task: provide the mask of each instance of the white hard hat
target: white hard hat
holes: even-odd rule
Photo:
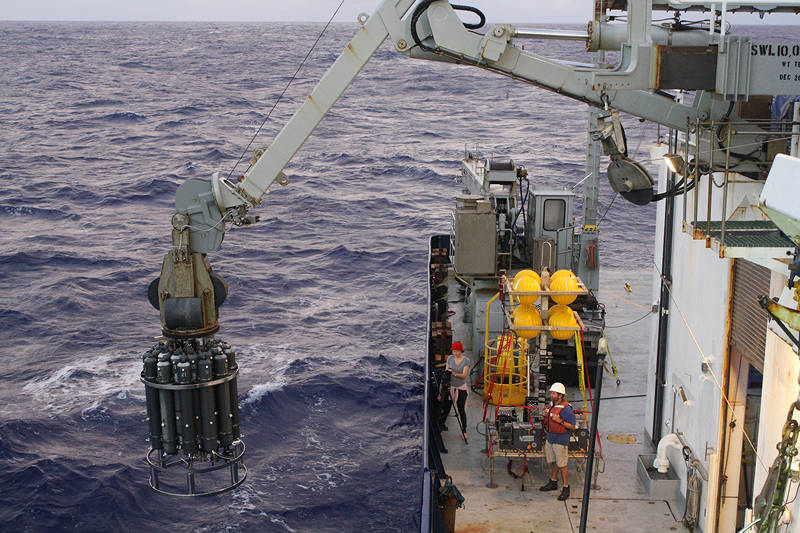
[[[549,390],[549,391],[554,392],[552,391],[559,393],[563,395],[566,395],[566,391],[565,387],[562,383],[558,382],[554,383],[553,383]]]

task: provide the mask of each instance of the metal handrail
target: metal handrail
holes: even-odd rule
[[[542,245],[539,250],[540,251],[539,264],[544,266],[545,264],[550,265],[550,262],[553,258],[553,251],[554,245],[549,240],[542,240]],[[547,263],[544,262],[544,247],[545,243],[549,249],[548,257],[549,259]],[[557,254],[555,260],[557,261]]]
[[[455,264],[456,244],[455,234],[456,230],[456,215],[455,211],[451,211],[450,216],[450,232],[449,237],[450,241],[449,250],[449,257],[451,264]]]
[[[432,389],[434,376],[431,367],[430,344],[430,336],[426,334],[424,373],[425,371],[423,429],[423,469],[421,493],[421,502],[420,533],[444,533],[444,524],[436,497],[442,481],[446,475],[438,446],[434,440],[437,435],[430,430],[435,422],[432,418],[432,411],[436,403],[432,395]],[[430,268],[428,268],[427,300],[428,304],[426,326],[430,329],[431,321],[431,285],[432,281]],[[429,248],[428,252],[429,264],[432,255],[433,239],[441,236],[433,236],[429,241]],[[454,245],[454,241],[451,236],[449,247],[452,252]]]
[[[576,226],[573,224],[556,230],[556,261],[558,264],[558,258],[562,255],[568,254],[572,254],[574,250],[573,244],[574,240]],[[570,230],[570,236],[569,243],[565,250],[560,251],[558,246],[560,239],[560,233],[569,230]]]
[[[709,171],[708,177],[705,221],[700,220],[699,208],[700,170],[699,165],[700,155],[705,151],[701,149],[707,133],[707,139],[709,168],[714,169],[715,152],[721,152],[724,159],[724,165],[721,171],[723,175],[722,200],[720,216],[719,253],[723,258],[728,229],[727,225],[728,191],[729,184],[739,182],[731,178],[731,140],[733,123],[727,122],[722,124],[711,121],[705,124],[697,120],[692,128],[687,120],[687,128],[684,134],[684,154],[688,154],[693,147],[695,158],[693,168],[694,178],[696,182],[693,188],[693,213],[691,225],[693,232],[702,231],[702,235],[705,239],[707,248],[711,248],[713,213],[713,200],[714,184],[713,180],[714,170]],[[716,134],[714,130],[722,125],[726,126],[726,140],[724,148],[715,147]],[[683,220],[685,225],[687,219],[688,175],[684,178],[683,191]],[[785,125],[786,121],[768,121],[767,124]],[[785,134],[785,131],[778,132],[772,131],[763,134]]]
[[[510,270],[512,265],[513,243],[513,233],[512,228],[507,228],[500,233],[509,233],[508,244],[508,251],[504,252],[496,251],[496,265],[500,268],[500,256],[508,256],[508,262],[506,270]]]
[[[425,361],[424,366],[425,378],[423,404],[424,408],[423,419],[423,479],[420,526],[420,533],[430,533],[431,510],[430,506],[431,494],[429,463],[429,405],[431,376],[430,371],[430,335],[425,335]],[[426,327],[430,329],[431,319],[431,270],[427,268],[427,312]],[[432,258],[433,237],[430,237],[428,248],[428,264]]]

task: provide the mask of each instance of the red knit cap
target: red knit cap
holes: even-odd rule
[[[461,342],[454,342],[451,347],[452,351],[459,351],[463,352],[463,346]]]

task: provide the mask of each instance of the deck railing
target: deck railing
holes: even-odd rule
[[[423,464],[420,515],[420,533],[444,533],[445,529],[441,512],[438,503],[438,492],[447,476],[441,456],[444,446],[438,426],[437,416],[439,407],[437,399],[438,385],[433,369],[430,349],[432,316],[431,311],[434,304],[432,290],[433,281],[430,266],[432,251],[434,247],[439,248],[446,246],[450,249],[450,235],[436,235],[431,237],[429,244],[429,258],[427,300],[427,328],[425,356],[425,370],[423,432]]]

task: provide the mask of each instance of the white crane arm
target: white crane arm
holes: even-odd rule
[[[517,30],[512,25],[494,25],[484,35],[467,29],[455,11],[473,8],[451,5],[447,0],[383,0],[372,17],[360,16],[361,28],[300,107],[237,185],[216,174],[211,180],[209,194],[190,191],[176,195],[176,211],[190,216],[192,231],[192,247],[205,253],[219,248],[227,221],[239,225],[249,223],[247,209],[258,204],[274,182],[285,180],[283,169],[387,37],[391,36],[396,50],[411,57],[474,66],[517,79],[598,107],[614,108],[674,129],[684,130],[696,121],[741,122],[732,112],[731,103],[753,94],[792,94],[800,91],[797,86],[776,77],[764,77],[761,70],[750,67],[761,45],[731,38],[730,54],[706,45],[695,48],[702,57],[702,62],[682,69],[666,68],[665,58],[674,51],[653,41],[665,38],[650,31],[653,0],[632,0],[627,3],[627,34],[620,50],[620,61],[615,69],[586,67],[541,56],[522,49],[512,42]],[[738,126],[731,138],[732,145],[759,146],[761,129],[757,125],[744,124]],[[681,88],[700,91],[691,105],[681,104],[658,89]],[[744,155],[743,166],[759,170],[767,153]]]
[[[284,178],[283,170],[303,144],[388,36],[393,33],[399,35],[402,30],[401,19],[416,0],[384,0],[373,16],[360,15],[362,26],[337,59],[329,68],[313,90],[254,165],[245,173],[244,179],[236,186],[216,176],[215,190],[218,205],[221,210],[244,204],[251,207],[258,204],[274,182]]]

